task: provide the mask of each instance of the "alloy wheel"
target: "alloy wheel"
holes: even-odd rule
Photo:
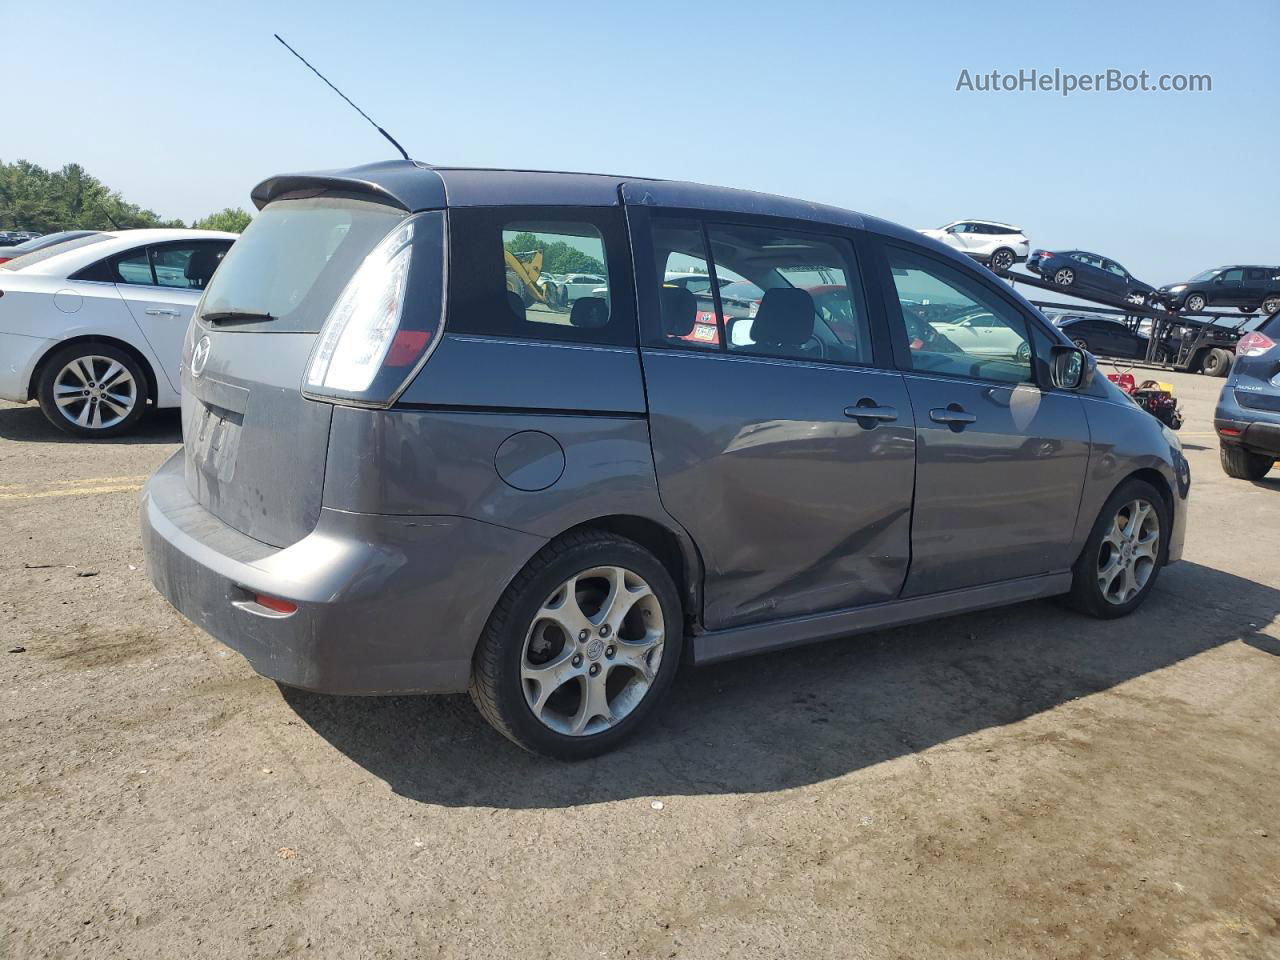
[[[1185,308],[1191,312],[1199,312],[1203,310],[1206,304],[1204,297],[1200,295],[1192,295],[1185,300]]]
[[[133,410],[138,400],[138,386],[133,376],[123,364],[112,358],[95,355],[88,355],[73,359],[60,370],[53,384],[53,398],[59,412],[70,422],[80,427],[90,429],[107,429],[123,421]]]
[[[1013,254],[1007,250],[999,250],[993,257],[992,264],[996,272],[1002,272],[1006,271],[1012,266],[1014,259]]]
[[[660,602],[648,583],[637,573],[617,565],[589,569],[567,579],[542,603],[527,632],[521,655],[520,676],[526,704],[538,722],[559,734],[576,737],[590,736],[614,726],[636,709],[654,684],[663,655],[665,628]]]
[[[1129,602],[1144,589],[1158,563],[1161,532],[1159,514],[1151,503],[1144,499],[1135,499],[1120,507],[1100,545],[1097,566],[1097,581],[1103,597],[1108,603],[1119,606]]]
[[[1074,279],[1074,274],[1072,270],[1068,268],[1062,268],[1055,272],[1053,278],[1053,282],[1060,285],[1070,285]]]

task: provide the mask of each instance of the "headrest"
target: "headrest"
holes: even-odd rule
[[[196,249],[191,253],[184,270],[185,277],[189,280],[195,281],[194,286],[201,288],[205,287],[222,259],[223,252],[215,249]]]
[[[590,296],[580,298],[574,302],[570,314],[570,325],[574,327],[587,328],[600,328],[607,325],[609,318],[609,306],[605,298]]]
[[[789,347],[804,346],[813,336],[815,305],[812,297],[805,289],[784,287],[765,290],[751,328],[751,337],[758,344]]]
[[[687,336],[693,332],[697,311],[697,301],[695,295],[683,287],[664,287],[659,289],[660,311],[663,331],[666,336],[680,338]]]

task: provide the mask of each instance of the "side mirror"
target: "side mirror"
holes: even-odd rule
[[[1068,390],[1076,390],[1087,383],[1087,376],[1089,365],[1088,357],[1084,351],[1073,346],[1054,345],[1051,351],[1051,375],[1054,386]]]

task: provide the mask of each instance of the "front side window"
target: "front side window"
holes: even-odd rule
[[[175,288],[203,290],[208,283],[229,247],[229,243],[206,242],[193,243],[175,243],[150,248],[152,267],[156,285]]]
[[[1127,277],[1127,273],[1123,267],[1112,261],[1106,260],[1108,261],[1104,261],[1104,267],[1108,272],[1120,277]]]
[[[971,278],[943,264],[901,248],[891,247],[888,251],[891,270],[900,304],[910,362],[912,370],[1007,383],[1034,382],[1027,326],[1024,318],[1015,308]]]
[[[620,344],[634,343],[634,316],[626,290],[626,247],[617,210],[593,208],[460,208],[450,211],[451,261],[447,328],[455,332],[525,338]]]
[[[1222,280],[1225,282],[1241,282],[1243,275],[1243,270],[1238,268],[1225,271],[1222,275]]]

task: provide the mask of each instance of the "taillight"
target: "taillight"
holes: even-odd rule
[[[437,211],[417,215],[400,223],[364,259],[331,309],[311,354],[303,386],[304,395],[327,399],[348,400],[363,405],[386,406],[396,398],[435,344],[443,318],[440,295],[443,287],[443,215]]]
[[[1265,354],[1276,346],[1275,342],[1269,337],[1255,330],[1243,336],[1236,344],[1236,356],[1241,357],[1256,357]]]

